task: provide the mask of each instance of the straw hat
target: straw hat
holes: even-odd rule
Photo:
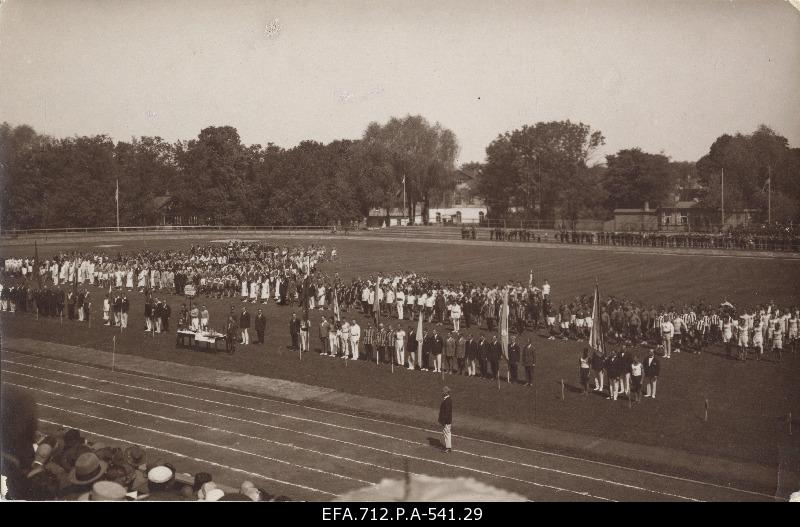
[[[168,467],[162,465],[154,467],[148,472],[148,479],[151,483],[158,484],[164,484],[168,482],[172,479],[174,474],[172,470]]]
[[[126,497],[126,489],[121,485],[111,481],[101,481],[94,483],[91,491],[82,495],[77,499],[80,501],[124,501]]]

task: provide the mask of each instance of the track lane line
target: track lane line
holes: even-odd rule
[[[247,455],[263,459],[269,461],[288,465],[297,468],[311,471],[341,479],[346,479],[374,486],[376,483],[365,481],[307,466],[301,465],[224,445],[220,445],[180,435],[123,422],[108,418],[67,409],[43,403],[36,403],[40,406],[64,412],[104,421],[133,428],[143,431],[159,434],[209,447],[230,451],[234,453]],[[54,392],[8,382],[6,384],[17,387],[49,394],[60,397],[75,398]]]
[[[454,434],[454,436],[466,440],[559,458],[577,462],[593,464],[609,468],[663,478],[735,492],[784,501],[782,498],[758,492],[651,471],[624,466],[547,451],[465,436],[459,436]],[[355,415],[337,411],[316,408],[294,403],[214,388],[195,385],[178,381],[161,379],[139,374],[124,372],[111,372],[117,374],[196,389],[222,393],[228,395],[263,401],[265,400],[276,404],[337,415],[350,418],[369,421],[437,434],[441,431]],[[414,444],[421,444],[414,441],[385,434],[304,418],[248,407],[243,407],[223,402],[206,399],[197,399],[225,406],[230,406],[290,419],[297,419],[378,436]],[[138,389],[193,399],[197,398],[183,394],[171,392],[164,392],[150,388],[136,386],[25,363],[18,363],[3,358],[4,362],[50,371],[54,371],[66,375]],[[488,456],[463,450],[458,450],[465,454],[523,466],[529,466],[524,462]],[[77,365],[68,361],[33,355],[47,360],[74,366]],[[109,370],[92,366],[85,366],[92,369],[106,372]],[[5,350],[18,355],[31,356],[23,353]],[[570,474],[576,477],[592,477],[580,474]],[[641,488],[648,492],[663,492]],[[540,467],[540,470],[558,470]],[[686,497],[680,499],[695,499]]]
[[[244,422],[255,425],[282,430],[312,437],[340,443],[417,461],[421,461],[478,473],[497,478],[501,478],[561,492],[567,492],[597,499],[614,501],[604,497],[593,495],[585,491],[578,491],[547,484],[543,484],[502,474],[498,474],[472,467],[442,462],[427,458],[420,458],[411,455],[343,440],[258,422],[179,406],[152,400],[105,391],[79,385],[75,385],[34,376],[17,372],[8,372],[39,380],[89,390],[122,398],[135,399],[150,403],[168,406],[190,411]],[[682,497],[653,490],[601,479],[570,473],[563,471],[541,467],[528,466],[527,467],[555,473],[564,476],[582,478],[650,493],[660,494],[687,500],[697,501],[692,498]],[[32,390],[104,406],[111,406],[33,387],[25,387]],[[135,411],[135,413],[142,413],[155,417],[164,417],[159,415]],[[411,442],[416,446],[425,446],[423,443]],[[121,407],[113,407],[123,410],[129,410]],[[220,448],[229,448],[221,445]],[[112,422],[116,421],[105,419]]]
[[[284,485],[301,488],[305,490],[330,496],[337,497],[338,495],[325,491],[273,478],[272,477],[208,460],[191,456],[145,443],[133,443],[128,440],[90,430],[84,427],[80,427],[82,431],[90,435],[105,438],[122,444],[126,444],[134,446],[140,446],[151,450],[160,451],[179,458],[188,459],[196,462],[218,467],[222,469],[244,474],[249,476]],[[43,418],[39,418],[41,422],[67,429],[75,427],[71,425],[50,420]]]

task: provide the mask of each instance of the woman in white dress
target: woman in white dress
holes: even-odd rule
[[[269,285],[269,276],[262,276],[261,281],[261,303],[265,305],[268,303],[270,290]]]
[[[139,271],[138,278],[138,287],[140,291],[144,289],[146,287],[147,271],[146,269],[142,269]]]
[[[53,282],[54,286],[58,286],[59,274],[58,264],[54,261],[50,269]]]
[[[69,264],[69,263],[65,261],[66,262],[62,262],[60,269],[60,280],[62,283],[66,282],[68,276]]]
[[[280,302],[280,295],[281,281],[280,276],[277,276],[275,282],[275,296],[274,298],[276,302]]]
[[[325,305],[325,300],[326,288],[321,282],[317,289],[317,301],[318,309],[323,310]]]
[[[259,283],[254,275],[250,284],[250,303],[256,304],[258,297],[258,293],[260,284]]]
[[[127,271],[126,276],[126,287],[128,290],[132,290],[134,286],[133,269],[129,268]]]
[[[243,275],[241,279],[241,290],[240,294],[242,302],[246,302],[248,295],[248,281],[247,277]]]
[[[120,288],[124,287],[123,286],[123,272],[121,268],[117,267],[115,271],[115,287]]]

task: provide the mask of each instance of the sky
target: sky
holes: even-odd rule
[[[245,1],[231,0],[0,0],[0,122],[32,125],[38,132],[60,137],[101,134],[125,141],[135,136],[156,135],[170,141],[192,139],[206,126],[234,125],[245,144],[275,144],[288,148],[307,140],[358,139],[371,121],[384,123],[391,117],[417,113],[454,131],[460,143],[459,163],[485,160],[485,147],[500,134],[538,121],[565,120],[584,122],[605,135],[606,143],[594,161],[620,149],[636,147],[665,154],[678,161],[699,159],[721,133],[750,133],[763,122],[800,147],[800,11],[784,1],[662,0],[523,1],[428,0]]]

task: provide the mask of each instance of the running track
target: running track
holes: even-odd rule
[[[443,477],[468,476],[537,501],[763,501],[776,499],[766,494],[488,441],[454,436],[454,453],[447,455],[431,445],[438,444],[439,432],[335,411],[134,374],[116,372],[58,360],[6,351],[2,353],[2,383],[23,388],[38,401],[40,421],[47,425],[79,428],[91,439],[120,447],[135,443],[147,449],[151,458],[171,459],[180,471],[210,471],[219,482],[236,487],[247,478],[274,494],[284,494],[298,500],[328,501],[343,493],[379,482],[385,478],[402,479],[406,460],[411,473]]]

